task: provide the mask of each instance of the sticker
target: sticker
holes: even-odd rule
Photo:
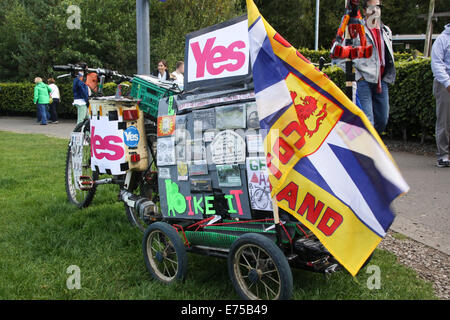
[[[187,142],[186,135],[186,131],[183,129],[178,130],[177,128],[177,131],[175,135],[175,141],[176,157],[177,161],[182,161],[182,162],[186,161],[186,146]]]
[[[241,104],[239,105],[223,106],[215,108],[216,118],[216,129],[229,129],[246,128],[246,110],[245,105]]]
[[[215,137],[213,141],[210,146],[212,155],[212,160],[214,164],[222,164],[243,163],[245,162],[246,152],[246,145],[244,139],[238,134],[231,130],[226,130],[218,133]]]
[[[175,156],[175,150],[174,139],[173,137],[169,137],[167,138],[159,138],[157,141],[157,165],[160,166],[174,165],[176,163]]]
[[[178,180],[181,181],[187,181],[188,179],[188,164],[185,162],[178,162],[177,164]]]
[[[214,139],[216,132],[214,131],[205,131],[204,134],[203,139],[204,137],[204,142],[212,142]]]
[[[248,187],[249,195],[252,209],[259,210],[268,211],[272,211],[272,203],[270,193],[270,184],[268,179],[268,175],[265,157],[248,157],[246,163],[247,169]]]
[[[181,129],[186,129],[186,124],[187,116],[185,115],[177,115],[176,118],[176,130]]]
[[[218,165],[216,166],[219,185],[221,187],[237,187],[242,185],[241,179],[240,176],[240,172],[239,165],[235,164],[231,165]]]
[[[191,179],[190,182],[191,188],[191,192],[211,192],[212,190],[212,186],[211,179]]]
[[[78,190],[80,190],[80,187],[78,183],[79,179],[82,174],[82,164],[84,133],[82,132],[72,132],[71,135],[71,143],[70,141],[71,148],[70,148],[72,156],[71,162],[72,164],[72,168],[74,176],[76,182],[74,187]]]
[[[100,116],[98,117],[93,117],[90,121],[91,145],[91,168],[93,171],[98,169],[99,173],[106,173],[114,175],[120,175],[126,173],[125,167],[122,164],[126,162],[125,155],[125,147],[123,129],[118,129],[118,125],[122,120],[120,116],[118,121],[109,121],[108,116]]]
[[[160,168],[162,167],[158,168],[159,178],[166,179],[171,179],[170,170],[170,168]]]
[[[252,128],[257,129],[255,128],[260,128],[259,118],[258,115],[256,102],[246,103],[247,124],[247,128]]]
[[[139,132],[137,128],[134,126],[129,126],[123,133],[124,138],[124,142],[128,147],[132,148],[136,148],[138,145],[140,138]]]
[[[264,149],[263,145],[262,136],[259,134],[255,134],[257,135],[248,135],[246,136],[247,140],[247,148],[249,153],[264,153]]]
[[[167,199],[168,212],[168,216],[172,216],[171,215],[175,216],[178,214],[183,214],[186,210],[186,201],[184,197],[179,191],[179,187],[176,183],[171,181],[172,180],[165,180],[166,191]]]
[[[158,117],[157,128],[157,135],[160,136],[169,136],[173,134],[175,130],[175,120],[176,116],[160,116],[162,117]]]
[[[193,159],[194,161],[198,161],[206,159],[206,149],[202,138],[200,139],[195,139],[191,140],[192,145]]]
[[[195,126],[197,121],[201,122],[201,124],[202,130],[206,130],[213,129],[216,127],[216,119],[214,107],[210,109],[202,110],[197,110],[193,112],[194,129],[195,131],[196,126]]]
[[[189,175],[191,176],[200,175],[204,175],[208,174],[208,168],[206,160],[202,160],[198,161],[194,161],[189,164]]]

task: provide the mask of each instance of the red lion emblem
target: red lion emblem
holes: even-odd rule
[[[320,126],[327,115],[326,104],[323,105],[321,110],[316,114],[318,107],[316,99],[311,96],[307,96],[299,99],[303,102],[300,104],[296,104],[295,101],[298,93],[291,91],[290,93],[295,107],[300,126],[304,130],[303,134],[307,134],[310,138],[319,130]],[[316,117],[315,128],[311,129],[308,127],[305,121],[312,116]]]

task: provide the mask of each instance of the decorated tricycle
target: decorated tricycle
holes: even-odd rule
[[[300,149],[314,137],[339,139],[329,132],[340,132],[346,140],[350,124],[338,120],[345,116],[353,116],[345,107],[306,77],[297,76],[293,68],[277,85],[271,77],[279,76],[270,67],[276,59],[270,57],[269,44],[254,31],[264,28],[262,20],[253,15],[254,22],[250,27],[245,16],[186,35],[184,92],[171,82],[162,82],[153,77],[135,76],[132,81],[131,97],[99,97],[90,100],[89,119],[77,126],[72,134],[67,154],[66,183],[69,200],[80,207],[89,206],[98,185],[112,183],[119,185],[119,199],[124,202],[126,214],[130,222],[144,232],[142,248],[147,268],[153,278],[165,283],[184,280],[188,269],[188,252],[227,259],[230,278],[237,293],[242,299],[290,299],[293,288],[292,267],[323,273],[333,273],[342,267],[316,236],[347,238],[348,234],[341,225],[348,226],[343,217],[361,229],[366,219],[362,214],[360,221],[350,218],[351,210],[336,196],[333,203],[344,208],[341,214],[308,192],[299,193],[297,183],[291,182],[272,199],[270,179],[281,179],[282,173],[273,168],[272,154],[264,150],[263,142],[269,133],[261,127],[271,127],[289,108],[295,113],[282,132],[286,137],[297,134],[301,137],[292,147],[280,137],[270,148],[284,165],[293,155],[293,147]],[[353,259],[352,275],[368,262],[380,238],[372,237],[369,242],[351,244],[347,257],[369,245],[371,249]],[[285,59],[296,59],[294,63],[305,64],[311,78],[324,83],[329,80],[295,50]],[[287,106],[269,114],[272,107],[283,102],[262,93],[261,85],[273,88],[275,94],[286,91]],[[251,40],[269,57],[251,61],[249,49]],[[312,164],[297,162],[302,165],[303,174],[313,180],[321,178]],[[273,32],[273,44],[283,50],[291,50],[288,42]],[[252,80],[251,64],[266,77]],[[306,82],[302,96],[297,96],[297,91],[287,89],[293,82],[300,90]],[[320,180],[315,184],[322,184],[321,195],[332,190]],[[359,196],[354,194],[348,197],[350,203]],[[369,136],[365,135],[370,144],[378,148]],[[317,138],[316,150],[324,143]],[[378,163],[387,160],[379,153]],[[365,121],[357,131],[363,132]],[[255,91],[259,97],[257,106]],[[343,103],[350,105],[348,98]],[[375,224],[371,219],[367,225]]]

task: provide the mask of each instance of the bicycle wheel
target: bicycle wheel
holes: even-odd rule
[[[169,284],[174,282],[183,280],[186,277],[188,260],[185,247],[179,235],[171,225],[161,222],[157,222],[150,225],[145,232],[143,240],[143,252],[146,265],[152,277],[164,283]]]
[[[279,247],[271,240],[264,235],[252,233],[247,233],[238,238],[231,246],[227,261],[231,280],[236,291],[241,298],[247,300],[279,300],[290,299],[293,289],[293,279],[290,267],[285,256]]]
[[[65,176],[65,183],[68,200],[75,205],[80,208],[88,207],[94,197],[96,190],[96,185],[91,183],[99,178],[98,172],[91,170],[91,157],[90,134],[90,125],[89,120],[85,120],[84,122],[77,124],[73,132],[79,132],[83,133],[82,140],[83,138],[82,150],[75,150],[76,148],[69,142],[66,159]],[[80,178],[77,178],[76,170],[81,173]],[[82,179],[86,182],[86,184],[82,184]],[[81,157],[77,156],[81,154]]]

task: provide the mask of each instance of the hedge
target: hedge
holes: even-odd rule
[[[419,138],[423,140],[428,137],[433,137],[436,118],[435,113],[435,102],[432,92],[433,77],[429,59],[418,59],[416,60],[405,60],[396,62],[397,74],[396,83],[390,87],[390,117],[387,129],[388,136],[392,138],[415,139]],[[36,114],[36,108],[32,101],[34,84],[28,83],[0,83],[0,115],[29,114]],[[76,118],[76,111],[72,104],[72,91],[70,83],[59,84],[62,100],[58,114],[63,117]],[[344,91],[345,85],[344,72],[336,66],[331,66],[322,70]],[[104,90],[105,95],[113,95],[116,88],[115,83],[107,83]]]
[[[31,83],[0,83],[0,115],[31,115],[36,114],[36,105],[33,104],[33,97],[35,84]],[[73,101],[72,83],[57,83],[58,87],[60,91],[61,101],[57,111],[58,116],[65,118],[76,118],[77,114],[76,108],[72,105]],[[117,87],[115,83],[106,83],[104,86],[104,95],[114,95]]]
[[[388,124],[386,131],[389,137],[393,138],[414,139],[412,140],[421,139],[422,142],[426,139],[434,136],[436,118],[435,109],[435,100],[432,92],[433,80],[430,59],[419,58],[415,60],[407,60],[395,62],[397,74],[395,84],[389,86],[390,112]],[[345,81],[344,72],[339,68],[334,65],[323,70],[343,91],[345,88]]]

